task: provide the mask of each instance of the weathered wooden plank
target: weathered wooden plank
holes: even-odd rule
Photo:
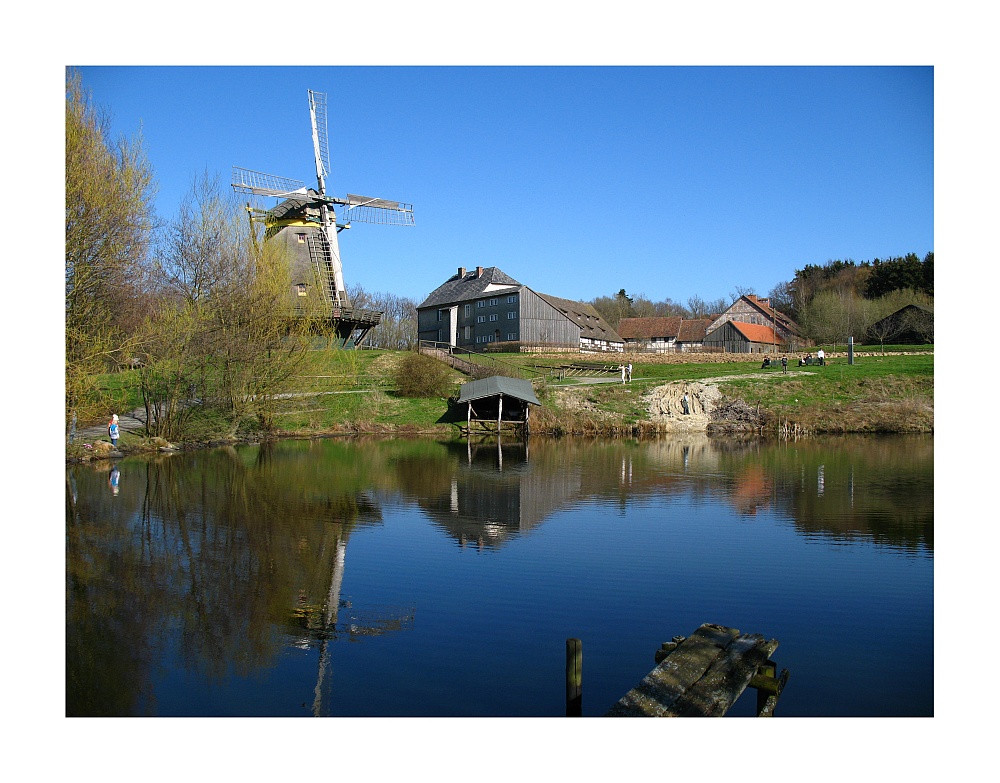
[[[766,663],[779,644],[776,640],[767,640],[759,634],[745,634],[732,641],[714,661],[703,677],[685,691],[674,703],[670,713],[682,717],[694,717],[699,716],[716,717],[724,715],[749,684],[761,665]]]
[[[712,624],[704,624],[690,636],[685,639],[636,686],[618,701],[605,715],[612,717],[663,717],[671,715],[675,704],[689,688],[701,679],[728,646],[739,634],[738,630]]]
[[[773,713],[780,695],[788,681],[789,673],[787,669],[784,669],[775,681],[776,686],[773,691],[769,689],[765,691],[760,689],[758,692],[758,700],[757,717],[773,717]]]

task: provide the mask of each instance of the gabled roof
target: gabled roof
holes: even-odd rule
[[[472,269],[462,277],[457,273],[436,289],[419,305],[418,309],[456,303],[476,299],[494,292],[511,288],[519,288],[522,284],[507,275],[496,267],[484,268],[482,275],[477,274],[478,269]]]
[[[692,320],[683,320],[681,324],[677,337],[677,342],[702,342],[707,332],[708,326],[712,323],[713,319],[696,319]]]
[[[516,398],[530,404],[540,405],[530,381],[502,376],[493,376],[467,383],[462,386],[458,403],[469,402],[479,399],[501,395]]]
[[[728,322],[735,328],[749,341],[754,343],[769,344],[782,344],[785,340],[776,334],[772,327],[763,325],[746,323],[734,321]]]
[[[624,339],[639,340],[647,340],[655,338],[674,339],[681,342],[701,342],[706,334],[707,327],[711,324],[713,319],[683,319],[679,316],[666,317],[623,318],[619,321],[618,332]]]
[[[617,332],[611,328],[592,305],[585,303],[568,300],[536,292],[538,296],[553,307],[561,312],[578,326],[581,330],[581,336],[591,339],[615,342],[624,342]]]
[[[785,314],[773,308],[770,304],[770,300],[766,298],[760,298],[752,294],[747,294],[742,297],[759,309],[764,314],[769,318],[781,325],[787,330],[797,335],[801,334],[800,327]]]
[[[617,331],[624,339],[676,338],[680,331],[682,319],[676,316],[669,317],[622,318],[619,322]]]

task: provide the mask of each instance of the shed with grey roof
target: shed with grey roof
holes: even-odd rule
[[[490,429],[494,423],[498,432],[504,425],[510,425],[520,428],[527,434],[530,405],[540,405],[530,381],[504,376],[491,376],[483,379],[470,382],[462,385],[458,402],[467,406],[467,433],[471,431],[474,422],[482,429]]]

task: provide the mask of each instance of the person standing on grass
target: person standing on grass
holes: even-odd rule
[[[825,365],[825,352],[821,347],[817,352],[817,356],[818,364],[821,366]]]
[[[783,373],[787,373],[787,365],[788,361],[786,356],[782,356],[781,359],[781,364]]]
[[[120,435],[119,418],[117,414],[113,414],[111,421],[110,420],[108,430],[113,449],[117,450],[117,444]]]
[[[626,367],[626,371],[627,381],[630,382],[632,381],[632,365],[630,361]]]
[[[625,384],[626,382],[626,372],[627,372],[625,364],[621,364],[620,368],[622,383]]]

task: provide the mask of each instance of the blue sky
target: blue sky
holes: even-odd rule
[[[358,224],[340,236],[346,282],[421,300],[460,267],[495,266],[537,291],[582,301],[625,291],[684,304],[694,295],[711,302],[744,287],[764,295],[805,265],[850,258],[858,261],[934,250],[934,71],[932,67],[421,66],[85,67],[80,69],[95,102],[111,112],[116,132],[132,135],[141,128],[160,186],[158,213],[170,219],[194,177],[208,170],[228,186],[232,165],[315,183],[306,90],[327,92],[332,173],[327,189],[413,203],[417,226],[405,228]]]

